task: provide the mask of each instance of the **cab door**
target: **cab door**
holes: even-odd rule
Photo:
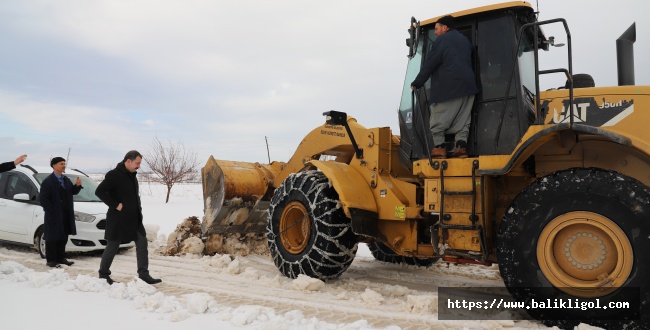
[[[31,244],[33,243],[32,235],[37,226],[43,222],[43,211],[37,200],[38,190],[33,182],[24,174],[17,172],[5,172],[0,175],[0,240]],[[20,194],[25,194],[28,200],[21,200],[14,198]]]

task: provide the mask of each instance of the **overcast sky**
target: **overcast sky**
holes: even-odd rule
[[[390,126],[398,135],[397,110],[407,61],[406,32],[411,15],[421,20],[499,1],[423,1],[336,0],[326,1],[292,0],[255,1],[249,0],[131,0],[127,1],[61,0],[3,0],[0,10],[0,161],[14,160],[21,153],[29,153],[28,164],[47,165],[52,156],[69,157],[69,166],[90,171],[105,170],[114,166],[130,148],[146,152],[155,136],[163,141],[179,141],[196,153],[202,167],[210,154],[219,159],[267,162],[266,136],[272,160],[287,161],[306,133],[323,123],[322,112],[332,110],[345,111],[368,128]],[[645,15],[648,5],[643,0],[609,2],[550,0],[539,0],[540,21],[561,17],[567,19],[573,40],[574,73],[590,73],[598,86],[617,85],[615,41],[632,23],[636,21],[635,68],[637,85],[649,85],[650,31]],[[546,68],[564,67],[566,48],[555,48]],[[565,42],[565,34],[546,28],[547,35],[555,35],[558,42]]]

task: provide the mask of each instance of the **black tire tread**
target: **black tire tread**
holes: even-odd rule
[[[634,265],[630,276],[623,287],[641,287],[641,316],[650,314],[650,296],[647,279],[650,274],[650,261],[646,251],[650,250],[649,240],[650,234],[650,189],[635,179],[613,171],[587,168],[575,168],[568,170],[560,171],[539,179],[521,192],[506,210],[498,231],[497,242],[497,255],[500,271],[505,284],[518,301],[523,301],[530,298],[543,299],[530,291],[513,289],[519,287],[553,287],[539,272],[535,248],[539,234],[546,224],[558,215],[571,211],[588,211],[602,214],[618,224],[628,236],[634,250]],[[545,311],[535,317],[541,318],[546,325],[572,328],[576,321],[543,319]],[[617,328],[621,326],[621,321],[596,321],[584,320],[583,322],[607,328]],[[643,329],[648,325],[647,320],[625,324],[628,329]]]
[[[346,217],[338,200],[338,195],[323,172],[307,171],[290,175],[275,191],[270,203],[267,227],[267,238],[270,251],[276,266],[284,275],[290,278],[295,278],[301,274],[320,279],[330,279],[339,277],[351,264],[356,254],[357,246],[357,236],[352,232],[350,219]],[[290,200],[301,199],[310,213],[310,217],[312,236],[308,245],[303,252],[297,255],[292,255],[286,252],[281,243],[277,226],[277,220],[281,214],[284,207]]]
[[[417,266],[424,267],[429,267],[435,263],[439,258],[420,258],[404,256],[400,255],[396,253],[386,245],[380,242],[372,242],[367,244],[370,251],[374,258],[379,261],[395,264],[404,264]]]

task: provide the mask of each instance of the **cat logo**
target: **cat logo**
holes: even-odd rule
[[[613,126],[634,112],[634,104],[633,99],[629,101],[623,100],[616,102],[608,102],[603,99],[602,103],[598,104],[594,98],[575,98],[573,105],[573,122],[597,127]],[[552,118],[547,124],[569,123],[570,119],[569,100],[563,100],[561,110],[554,108],[552,110]],[[543,107],[548,107],[550,101],[543,102]]]

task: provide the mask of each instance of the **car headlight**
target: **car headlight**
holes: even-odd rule
[[[90,214],[85,213],[76,211],[74,213],[75,216],[75,220],[78,221],[91,223],[92,222],[96,219],[96,217]]]

